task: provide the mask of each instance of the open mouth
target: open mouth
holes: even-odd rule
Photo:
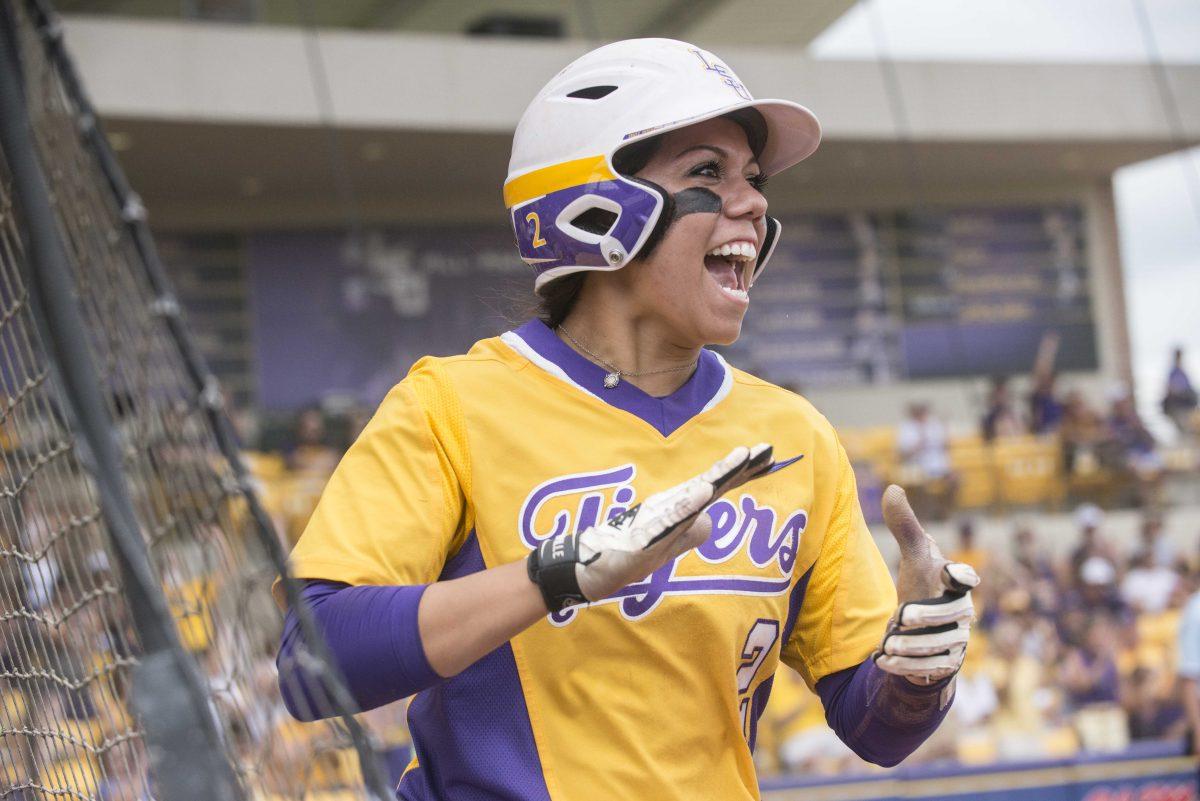
[[[723,244],[705,254],[705,266],[709,274],[715,281],[722,292],[731,298],[743,302],[748,302],[748,269],[757,257],[757,248],[754,242],[739,240]]]

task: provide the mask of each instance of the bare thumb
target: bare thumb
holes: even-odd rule
[[[946,562],[934,542],[924,531],[910,505],[903,489],[891,484],[884,492],[882,507],[885,522],[899,546],[900,556],[897,584],[897,595],[902,602],[921,600],[940,596],[943,591],[942,571]]]
[[[884,521],[898,544],[902,559],[915,560],[938,559],[942,557],[935,543],[925,532],[909,503],[905,492],[900,486],[893,484],[887,487],[882,498],[882,510]]]

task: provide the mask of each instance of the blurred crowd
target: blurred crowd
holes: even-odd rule
[[[957,547],[949,557],[975,565],[985,580],[975,594],[977,619],[951,713],[944,725],[906,764],[948,759],[967,764],[1121,751],[1134,741],[1182,738],[1187,728],[1177,670],[1181,614],[1190,596],[1200,587],[1200,564],[1196,553],[1179,551],[1165,534],[1166,519],[1153,513],[1142,518],[1138,540],[1118,545],[1105,534],[1105,514],[1097,506],[1083,505],[1074,514],[1078,537],[1069,551],[1053,559],[1047,540],[1031,517],[1015,523],[1007,550],[985,549],[977,541],[974,520],[964,518],[958,526]],[[868,769],[826,727],[820,703],[789,670],[777,674],[772,699],[760,724],[758,757],[762,771],[828,775]]]
[[[139,639],[109,546],[105,543],[84,481],[26,484],[8,508],[15,540],[0,543],[11,558],[0,559],[0,736],[0,796],[18,801],[64,796],[105,801],[146,801],[155,796],[147,776],[148,754],[137,720],[134,669],[142,654]],[[173,511],[185,517],[204,510],[217,519],[157,541],[151,553],[182,644],[200,666],[224,743],[255,799],[314,798],[357,798],[361,780],[355,755],[343,730],[331,725],[298,723],[286,712],[278,693],[275,660],[282,617],[268,593],[275,570],[243,535],[241,506],[210,498],[217,506],[189,510],[177,505]],[[410,758],[404,708],[395,705],[361,716],[396,777]]]
[[[913,402],[889,443],[895,454],[891,460],[868,451],[856,454],[864,464],[867,488],[888,480],[905,484],[924,518],[945,519],[953,510],[1042,503],[1055,507],[1088,500],[1106,507],[1131,505],[1149,509],[1163,505],[1164,479],[1174,472],[1195,473],[1200,467],[1200,417],[1196,392],[1184,366],[1184,350],[1176,348],[1159,408],[1177,434],[1169,446],[1156,437],[1138,411],[1127,385],[1111,385],[1099,400],[1079,388],[1061,390],[1053,364],[1059,339],[1051,333],[1042,342],[1023,404],[1016,401],[1009,377],[993,378],[977,433],[953,436],[926,401]],[[1030,495],[1028,487],[1005,493],[1008,479],[1023,472],[1044,478],[1043,492]]]

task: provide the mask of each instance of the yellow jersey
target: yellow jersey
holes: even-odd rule
[[[545,799],[555,801],[758,799],[752,756],[757,727],[780,661],[799,672],[811,690],[820,678],[863,662],[877,645],[896,604],[895,586],[860,512],[852,469],[830,423],[802,397],[731,367],[716,353],[704,349],[692,377],[673,395],[655,399],[627,382],[604,387],[605,371],[575,353],[536,319],[511,332],[476,343],[466,355],[421,359],[392,391],[336,469],[291,557],[295,576],[361,585],[425,584],[524,559],[541,540],[572,527],[579,531],[709,467],[736,445],[771,442],[777,460],[796,462],[744,486],[707,507],[713,530],[709,541],[607,599],[549,615],[464,671],[413,697],[408,719],[417,756],[397,788],[401,799]]]

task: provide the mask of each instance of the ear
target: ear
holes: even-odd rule
[[[767,216],[766,221],[766,233],[762,247],[757,259],[754,270],[747,285],[752,286],[765,267],[779,241],[783,225],[775,218]]]

